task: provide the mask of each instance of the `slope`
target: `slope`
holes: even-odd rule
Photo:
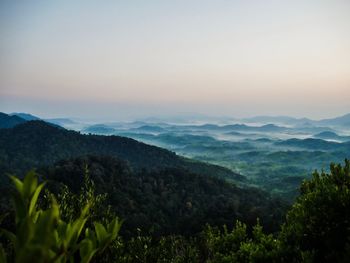
[[[13,116],[0,112],[0,128],[11,128],[19,124],[26,122],[26,120],[17,116]]]
[[[60,160],[76,157],[87,154],[115,156],[129,162],[132,168],[139,170],[143,168],[151,170],[157,170],[172,167],[180,168],[205,175],[211,175],[232,180],[243,181],[244,177],[231,171],[231,170],[214,165],[198,162],[181,157],[170,151],[157,147],[148,145],[129,138],[114,136],[84,135],[74,131],[70,131],[47,123],[42,121],[30,121],[25,123],[18,125],[11,129],[4,129],[0,130],[0,172],[3,176],[5,172],[9,172],[21,174],[29,169],[45,165],[49,165]]]

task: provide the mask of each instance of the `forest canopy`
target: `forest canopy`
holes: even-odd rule
[[[85,184],[81,189],[81,194],[86,196],[86,204],[81,203],[81,214],[72,217],[65,223],[60,218],[61,214],[67,216],[67,204],[66,200],[76,195],[67,188],[65,194],[59,193],[56,198],[51,197],[51,203],[45,211],[43,207],[45,202],[36,204],[36,199],[45,184],[38,185],[36,176],[33,172],[28,174],[23,181],[13,178],[17,191],[14,196],[17,200],[16,205],[16,221],[14,234],[3,230],[12,242],[5,242],[1,251],[1,259],[5,260],[5,253],[19,262],[26,262],[27,258],[23,256],[24,251],[42,251],[40,255],[49,258],[48,262],[53,259],[60,249],[65,247],[64,238],[55,238],[62,241],[42,244],[35,234],[27,236],[28,240],[21,245],[18,240],[23,237],[20,230],[27,229],[28,233],[36,233],[36,224],[44,224],[42,218],[48,217],[55,220],[50,222],[47,228],[40,227],[41,234],[50,240],[50,235],[56,235],[55,227],[74,225],[80,225],[79,229],[83,229],[85,224],[95,225],[96,237],[85,229],[85,239],[77,233],[74,240],[78,245],[73,250],[65,249],[70,256],[80,250],[80,257],[84,257],[93,251],[93,244],[105,244],[94,252],[85,262],[92,260],[113,262],[347,262],[350,254],[350,163],[347,159],[344,165],[337,164],[331,164],[330,173],[319,172],[315,171],[312,178],[301,185],[300,195],[287,213],[286,220],[275,233],[267,233],[261,225],[260,220],[249,230],[249,225],[237,221],[233,227],[214,227],[209,224],[198,234],[190,236],[185,236],[173,234],[156,237],[148,234],[144,235],[139,229],[137,234],[130,238],[117,237],[120,225],[113,215],[99,214],[98,206],[106,200],[104,196],[96,195],[93,182],[85,178]],[[90,210],[85,207],[91,203],[95,220],[109,221],[108,216],[114,218],[107,228],[95,221],[86,222]],[[66,262],[69,256],[60,258],[60,262]],[[108,242],[103,240],[102,236],[111,237]],[[101,231],[105,234],[101,235],[97,232]],[[91,242],[91,246],[86,244]]]

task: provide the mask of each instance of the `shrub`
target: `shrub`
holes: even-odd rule
[[[60,215],[60,207],[53,195],[51,199],[51,204],[49,208],[45,210],[39,209],[37,205],[38,198],[46,183],[38,184],[38,179],[35,172],[29,172],[22,181],[15,177],[11,177],[16,190],[13,195],[15,210],[15,217],[16,231],[13,233],[7,230],[1,230],[9,239],[13,245],[15,262],[75,262],[90,262],[93,256],[98,253],[102,253],[108,246],[112,242],[117,238],[121,224],[117,217],[105,225],[98,222],[94,222],[94,230],[84,226],[89,216],[89,204],[85,205],[81,210],[80,214],[76,219],[65,222]],[[6,260],[4,251],[0,248],[0,260]]]

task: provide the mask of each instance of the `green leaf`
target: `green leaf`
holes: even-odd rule
[[[24,201],[20,194],[14,194],[13,196],[13,200],[15,208],[16,214],[16,224],[17,224],[26,217],[27,213],[26,207],[24,203]]]
[[[85,254],[85,255],[81,257],[81,263],[86,263],[90,262],[95,253],[99,250],[96,249],[94,250],[93,250],[87,254]]]
[[[97,241],[98,239],[99,243],[101,243],[105,240],[107,236],[107,232],[105,228],[101,223],[95,222],[94,223],[95,229],[97,237]]]
[[[37,187],[38,180],[37,179],[36,173],[33,171],[29,171],[31,172],[28,172],[23,181],[23,197],[28,198],[32,197],[31,196],[34,192]]]
[[[59,263],[66,262],[73,262],[79,260],[79,262],[90,262],[93,256],[99,251],[103,251],[112,240],[115,239],[119,231],[121,223],[116,218],[107,225],[108,232],[105,226],[99,223],[95,223],[95,231],[91,231],[86,227],[84,239],[80,242],[80,237],[86,223],[90,207],[89,203],[83,207],[79,218],[73,221],[71,220],[66,223],[61,220],[59,206],[54,196],[52,195],[51,207],[46,210],[38,209],[37,204],[40,194],[46,183],[38,184],[38,180],[34,172],[30,172],[26,176],[23,182],[15,177],[11,177],[14,184],[18,192],[14,196],[14,201],[16,212],[16,235],[4,229],[2,233],[8,237],[14,245],[14,258],[16,262],[55,262]],[[0,255],[1,263],[6,259],[2,250]],[[80,254],[80,261],[78,255],[78,249]],[[78,207],[83,206],[78,203]]]
[[[88,228],[86,228],[85,233],[85,237],[91,241],[93,242],[94,246],[96,246],[96,236],[94,231],[92,231]]]
[[[71,234],[69,240],[69,245],[72,246],[77,242],[83,228],[87,220],[86,218],[80,218],[73,222],[70,232],[71,232]]]
[[[80,247],[79,251],[81,258],[85,258],[86,256],[91,254],[95,249],[94,245],[92,241],[87,238],[80,242]]]
[[[34,237],[37,242],[39,242],[44,243],[42,244],[49,247],[50,243],[54,242],[54,237],[52,234],[54,230],[57,226],[56,226],[59,219],[59,215],[58,206],[54,199],[53,198],[52,206],[51,208],[41,213],[38,219],[35,223],[35,237]]]
[[[115,218],[109,223],[108,228],[108,233],[110,233],[111,234],[110,241],[115,240],[117,236],[121,227],[122,223],[120,222],[119,222],[118,218]]]
[[[17,178],[18,177],[10,176],[10,178],[14,184],[17,190],[22,197],[23,195],[23,185],[22,181]]]
[[[33,209],[34,209],[37,202],[37,200],[41,191],[45,184],[46,183],[43,183],[41,184],[36,188],[32,198],[30,202],[29,211],[29,215],[32,215]]]
[[[81,216],[79,216],[83,218],[86,217],[89,211],[90,207],[90,205],[88,204],[86,204],[83,209],[81,213]]]
[[[35,228],[34,224],[30,218],[29,217],[25,217],[18,225],[16,231],[16,244],[17,250],[21,250],[20,248],[25,246],[33,237],[35,234]]]

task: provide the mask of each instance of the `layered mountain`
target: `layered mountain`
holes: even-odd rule
[[[341,143],[329,141],[327,141],[320,139],[306,138],[308,139],[291,139],[283,141],[277,142],[276,141],[275,145],[284,146],[295,147],[313,150],[326,150],[339,151],[343,151],[349,153],[350,151],[350,142]]]
[[[26,122],[26,120],[22,118],[15,115],[10,115],[3,113],[0,112],[0,128],[11,128],[19,124]]]
[[[13,172],[22,173],[29,169],[52,164],[60,160],[89,154],[114,156],[127,161],[133,169],[139,170],[144,168],[150,170],[158,170],[173,167],[184,169],[196,173],[224,178],[232,180],[244,180],[244,177],[225,168],[218,166],[195,161],[181,157],[170,151],[157,147],[145,144],[132,139],[118,136],[110,136],[88,135],[54,126],[43,121],[30,121],[18,125],[10,129],[0,129],[0,171],[2,175],[5,172]]]
[[[324,120],[317,121],[318,124],[332,126],[337,126],[350,127],[350,113],[339,117],[327,119],[322,119]]]
[[[297,118],[286,116],[256,116],[254,117],[241,119],[241,121],[248,123],[274,123],[292,125],[298,125],[296,124],[311,122],[312,120],[305,118]]]
[[[275,231],[278,224],[282,219],[286,207],[285,203],[271,197],[268,193],[255,188],[239,187],[231,181],[238,182],[244,181],[244,177],[225,168],[183,158],[170,151],[157,147],[148,145],[126,137],[114,136],[86,135],[49,124],[43,121],[29,121],[10,128],[0,130],[0,179],[2,183],[7,172],[22,174],[29,169],[36,168],[42,179],[48,180],[51,191],[58,192],[62,184],[66,185],[73,192],[79,192],[83,184],[86,171],[94,183],[97,193],[107,194],[106,205],[102,210],[109,206],[112,211],[125,220],[123,227],[123,235],[128,236],[135,235],[138,227],[154,235],[175,234],[192,234],[202,230],[206,223],[219,226],[224,224],[232,225],[236,219],[253,225],[258,217],[262,219],[264,226],[271,231]],[[1,189],[7,188],[6,184],[2,184]]]
[[[27,113],[19,112],[15,112],[8,115],[12,116],[16,116],[21,118],[25,120],[26,121],[30,121],[41,120],[58,126],[65,127],[69,127],[77,124],[76,122],[68,118],[48,118],[50,119],[41,118],[37,116]]]
[[[17,116],[27,121],[36,120],[40,120],[40,118],[31,114],[25,113],[20,112],[22,113],[20,113],[17,112],[9,114],[12,116]]]
[[[87,133],[99,134],[103,135],[108,134],[113,134],[115,131],[115,129],[104,124],[96,124],[87,127],[82,130],[82,132]]]
[[[315,138],[327,140],[346,141],[350,141],[350,136],[344,136],[338,135],[338,134],[334,132],[325,131],[314,135],[312,136]]]
[[[245,122],[246,123],[267,123],[282,124],[296,126],[333,126],[346,127],[350,127],[350,113],[338,117],[319,120],[314,120],[306,118],[297,118],[286,116],[258,116],[250,118],[241,119],[241,121]]]

